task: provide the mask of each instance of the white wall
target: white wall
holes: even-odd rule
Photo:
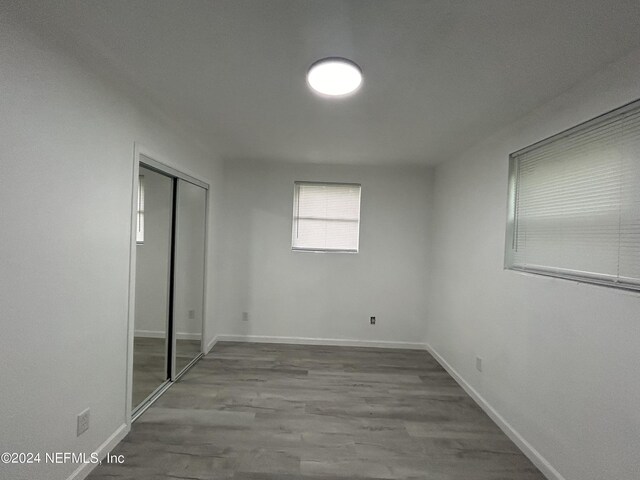
[[[628,56],[460,157],[440,164],[435,171],[434,214],[433,218],[434,306],[430,311],[427,334],[429,345],[567,480],[637,479],[640,471],[640,386],[638,370],[640,355],[640,295],[613,289],[503,270],[507,192],[508,154],[539,140],[640,97],[640,50]],[[475,355],[484,358],[483,373],[475,370]]]
[[[183,134],[181,126],[144,112],[117,89],[107,84],[76,60],[4,18],[0,18],[0,225],[0,316],[3,324],[0,339],[0,452],[93,452],[113,434],[122,433],[125,422],[128,294],[134,141],[153,149],[187,172],[207,178],[218,191],[221,170],[198,139]],[[68,478],[78,466],[42,464],[17,466],[0,465],[0,478],[54,480]],[[83,436],[76,438],[76,415],[87,407],[91,407],[91,427]],[[212,254],[208,267],[211,288],[215,289],[214,267],[217,256]],[[213,196],[210,225],[217,226],[217,199]],[[213,336],[213,314],[207,316],[207,336]]]
[[[427,168],[342,167],[327,165],[306,165],[252,162],[225,162],[223,264],[224,284],[220,291],[221,295],[218,333],[225,336],[291,337],[359,342],[401,342],[414,344],[424,338],[426,312],[425,287],[427,281],[428,209],[424,208],[430,202],[431,174]],[[358,254],[293,252],[290,247],[294,180],[348,182],[362,183],[360,249]],[[370,315],[378,317],[376,326],[369,325]],[[249,321],[242,321],[243,312],[249,313]]]

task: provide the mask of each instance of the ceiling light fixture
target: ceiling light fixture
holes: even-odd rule
[[[307,81],[310,87],[315,91],[320,94],[333,97],[344,96],[356,91],[360,86],[362,82],[362,73],[359,66],[348,59],[336,57],[328,57],[320,60],[312,64],[307,75]]]

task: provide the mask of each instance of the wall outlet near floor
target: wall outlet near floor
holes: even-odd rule
[[[191,319],[195,319],[195,309],[194,311],[193,309],[188,311],[188,318]]]
[[[77,436],[79,436],[83,433],[89,429],[90,411],[87,407],[84,411],[77,415]]]
[[[370,319],[370,323],[371,325],[375,325],[376,323],[376,318],[375,316],[371,316]]]
[[[476,369],[480,372],[482,372],[482,365],[483,359],[480,357],[476,357]]]
[[[247,312],[242,312],[242,321],[249,321],[249,313]]]

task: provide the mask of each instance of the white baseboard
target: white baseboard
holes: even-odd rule
[[[550,480],[566,480],[521,434],[499,413],[492,407],[484,397],[467,382],[444,358],[427,343],[423,346],[434,358],[472,398],[498,426],[520,449],[543,474]]]
[[[165,338],[167,333],[163,331],[141,330],[135,330],[134,335],[135,337],[152,338]],[[182,333],[178,332],[176,335],[176,338],[182,340],[200,340],[201,335],[197,333]]]
[[[121,424],[112,435],[95,450],[101,460],[103,460],[106,456],[128,433],[130,429],[127,424]],[[68,480],[84,480],[98,464],[86,463],[78,467],[68,478]]]
[[[218,336],[214,336],[207,344],[205,348],[204,354],[206,355],[211,351],[214,346],[219,340]]]
[[[418,343],[387,341],[353,340],[354,339],[337,339],[294,337],[268,336],[252,335],[238,335],[222,334],[215,338],[215,342],[222,341],[247,342],[254,343],[277,343],[290,344],[313,345],[343,346],[364,347],[388,348],[405,349],[413,349],[424,350],[424,343]]]

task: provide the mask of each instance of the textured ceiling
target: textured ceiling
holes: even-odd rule
[[[451,157],[557,95],[596,70],[640,46],[640,1],[577,0],[360,1],[262,0],[199,1],[155,0],[102,1],[21,1],[17,14],[34,28],[59,37],[77,53],[90,58],[162,108],[199,129],[218,155],[227,159],[251,159],[358,164],[434,164]],[[356,61],[363,69],[364,83],[357,95],[341,99],[322,99],[309,91],[304,78],[310,63],[327,56],[343,56]]]

